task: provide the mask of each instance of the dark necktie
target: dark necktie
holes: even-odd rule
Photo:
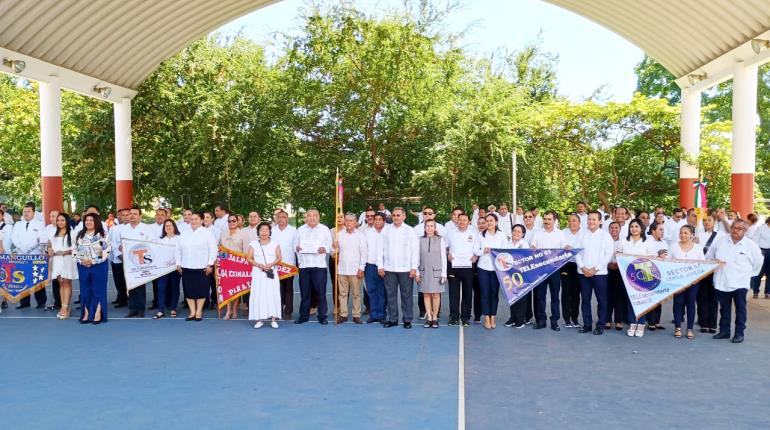
[[[29,222],[26,222],[25,231],[28,230],[29,224]]]

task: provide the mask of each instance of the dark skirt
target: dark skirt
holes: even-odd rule
[[[184,293],[186,299],[205,299],[209,297],[209,278],[205,273],[205,269],[192,269],[182,268],[182,277]]]

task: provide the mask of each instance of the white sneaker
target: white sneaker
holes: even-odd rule
[[[276,321],[272,321],[271,323],[271,327],[274,329],[278,329],[278,327],[279,327],[277,322]]]
[[[638,324],[630,324],[630,328],[628,329],[627,334],[629,337],[633,337],[638,329]]]
[[[639,324],[638,328],[635,334],[636,337],[643,337],[645,329],[645,327],[643,324]]]
[[[257,321],[257,322],[254,326],[255,329],[259,329],[260,328],[264,326],[262,325],[264,325],[262,321]]]

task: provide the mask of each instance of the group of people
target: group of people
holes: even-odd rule
[[[745,218],[718,208],[699,215],[695,209],[674,208],[669,217],[660,206],[651,212],[615,207],[609,215],[602,210],[589,211],[586,203],[578,201],[575,212],[566,215],[566,227],[561,229],[559,213],[519,208],[510,213],[506,204],[481,208],[475,205],[469,213],[457,206],[446,224],[437,223],[435,209],[426,205],[419,213],[401,208],[370,207],[361,214],[338,214],[332,229],[320,223],[320,213],[312,208],[304,213],[304,222],[298,229],[290,225],[288,212],[277,209],[268,223],[254,210],[246,217],[231,213],[220,204],[213,212],[184,210],[180,221],[172,220],[170,209],[157,209],[154,224],[144,224],[140,207],[121,209],[105,223],[99,215],[99,208],[91,205],[77,225],[67,214],[51,211],[48,226],[36,219],[34,205],[28,204],[13,227],[1,205],[0,253],[48,254],[57,318],[69,318],[73,279],[80,282],[81,323],[107,321],[107,275],[111,266],[117,292],[114,308],[128,306],[128,317],[143,317],[147,307],[145,285],[127,290],[123,273],[122,239],[156,240],[176,246],[177,270],[153,282],[153,318],[175,317],[182,288],[189,321],[202,321],[204,308],[216,306],[215,262],[219,245],[243,254],[252,267],[251,290],[243,304],[248,306],[248,317],[259,329],[267,320],[274,329],[279,319],[293,319],[293,278],[279,280],[274,267],[281,261],[299,267],[300,302],[295,325],[307,322],[313,314],[321,324],[328,324],[327,283],[335,285],[334,322],[379,323],[384,327],[412,328],[414,287],[418,292],[418,307],[426,328],[438,328],[442,293],[448,292],[449,308],[448,324],[468,326],[473,322],[495,329],[500,290],[490,251],[496,248],[579,249],[583,251],[510,307],[507,327],[561,330],[561,326],[601,336],[606,329],[625,330],[630,337],[642,337],[646,331],[662,330],[660,306],[637,320],[626,293],[616,260],[619,253],[680,260],[714,260],[722,264],[715,273],[673,297],[674,337],[693,339],[696,319],[702,333],[712,333],[716,339],[731,338],[731,313],[735,308],[734,342],[742,342],[747,320],[746,301],[748,289],[758,298],[761,278],[770,272],[770,218],[763,225],[753,213]],[[228,303],[224,319],[237,319],[241,302]],[[46,291],[35,292],[38,307],[46,307]],[[419,218],[414,227],[405,223],[409,213]],[[18,307],[31,306],[27,296]],[[765,298],[770,298],[770,287],[765,284]]]

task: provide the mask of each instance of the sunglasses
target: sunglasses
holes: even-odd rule
[[[524,217],[525,218],[533,218],[533,216],[531,215],[527,216],[526,214]]]
[[[423,212],[423,215],[432,215],[435,213],[431,212]]]

